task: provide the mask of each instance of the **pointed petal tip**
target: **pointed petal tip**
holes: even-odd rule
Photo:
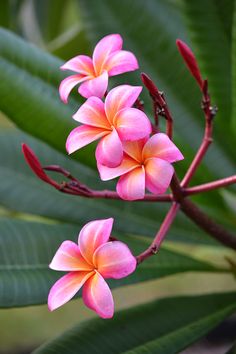
[[[111,319],[112,319],[114,315],[114,310],[109,313],[103,314],[105,313],[98,313],[99,317],[103,319],[108,319],[106,320]]]
[[[184,160],[184,156],[183,155],[180,151],[179,149],[178,152],[176,155],[176,162],[179,161]]]

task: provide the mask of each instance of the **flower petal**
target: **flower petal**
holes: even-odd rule
[[[107,71],[104,71],[102,74],[94,78],[91,78],[87,81],[82,84],[79,88],[79,92],[83,97],[88,98],[92,96],[95,96],[101,98],[103,97],[107,89],[108,85],[108,75]]]
[[[97,165],[101,180],[105,181],[110,180],[119,176],[123,175],[139,166],[139,164],[137,164],[137,162],[125,155],[121,163],[118,167],[112,168],[105,166],[101,164],[97,163]]]
[[[108,94],[105,100],[105,110],[107,117],[111,123],[112,125],[113,123],[113,119],[114,119],[117,112],[124,108],[128,108],[132,106],[134,104],[143,88],[140,86],[120,85],[111,90]]]
[[[101,275],[97,271],[94,276],[93,276],[84,284],[82,296],[86,306],[94,311],[102,318],[109,318],[113,317],[114,311],[114,303],[111,291],[108,285]]]
[[[111,127],[106,117],[104,109],[104,104],[100,98],[96,97],[91,97],[86,100],[86,101],[78,110],[73,116],[74,119],[79,122],[82,123],[92,126],[98,127],[100,128],[111,129]]]
[[[143,199],[145,194],[145,173],[144,168],[140,167],[138,167],[130,172],[120,177],[120,178],[117,184],[116,190],[120,197],[125,200],[132,200]]]
[[[133,71],[139,68],[139,66],[136,58],[134,54],[128,51],[120,50],[110,54],[104,65],[104,69],[108,71],[110,77],[111,76],[112,76],[131,71]]]
[[[154,157],[162,159],[169,162],[173,162],[181,160],[184,158],[180,151],[179,150],[166,134],[162,133],[159,133],[154,135],[148,140],[143,149],[143,158],[146,159]]]
[[[136,268],[137,262],[127,245],[122,242],[118,241],[112,241],[114,242],[109,242],[100,246],[96,251],[94,255],[94,264],[98,270],[99,273],[105,278],[110,278],[119,279],[127,276],[133,272]]]
[[[81,271],[89,271],[93,269],[86,261],[82,256],[79,249],[78,245],[72,241],[66,240],[60,246],[52,260],[52,261],[49,266],[52,269],[60,271],[70,271],[74,270]]]
[[[82,255],[90,264],[93,264],[93,255],[96,249],[101,245],[107,242],[110,236],[113,224],[114,219],[112,218],[107,219],[95,220],[88,223],[81,229],[78,240],[79,248]]]
[[[48,307],[50,311],[52,311],[61,306],[67,302],[76,294],[86,281],[88,279],[94,274],[94,272],[90,272],[85,271],[81,272],[71,272],[67,274],[61,278],[54,284],[49,293],[48,298]]]
[[[145,138],[135,141],[124,141],[123,144],[123,149],[125,153],[140,164],[141,161],[142,163],[142,153],[143,147],[148,139],[148,137],[145,137]]]
[[[87,76],[88,75],[93,75],[95,74],[94,71],[92,59],[88,56],[84,55],[80,55],[71,59],[61,66],[61,69],[64,70],[70,70]]]
[[[155,194],[161,194],[165,192],[169,186],[174,172],[174,168],[173,167],[170,163],[158,158],[152,158],[148,160],[147,161],[145,166],[146,178],[146,188],[151,192]]]
[[[99,41],[96,46],[93,53],[93,62],[96,73],[98,75],[101,73],[104,68],[104,64],[111,53],[118,51],[122,48],[123,41],[121,36],[118,34],[112,34],[106,36]]]
[[[121,110],[116,114],[115,119],[115,125],[121,140],[127,140],[132,141],[141,139],[151,134],[152,129],[151,124],[148,118],[145,113],[135,108],[126,108]]]
[[[73,75],[66,78],[60,83],[59,90],[60,97],[61,99],[65,104],[68,103],[68,97],[73,88],[78,84],[88,79],[87,76],[86,76],[78,74],[77,75]]]
[[[102,137],[107,134],[107,133],[108,132],[101,128],[92,127],[87,125],[82,125],[72,130],[67,139],[66,144],[66,149],[69,154],[70,154],[81,148],[94,141]]]
[[[113,131],[105,136],[98,144],[96,150],[96,158],[98,163],[112,168],[120,165],[122,161],[123,155],[123,147],[120,139],[115,129],[113,129]]]

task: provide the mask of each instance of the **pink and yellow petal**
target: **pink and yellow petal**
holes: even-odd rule
[[[97,164],[97,165],[101,180],[105,181],[110,180],[114,178],[118,177],[125,174],[139,166],[136,161],[132,159],[125,155],[120,165],[114,168],[111,168],[98,163]]]
[[[106,166],[112,168],[119,166],[121,164],[123,156],[123,147],[120,139],[115,129],[113,129],[113,131],[108,134],[102,139],[101,140],[97,146],[96,151],[96,158],[98,163]]]
[[[60,271],[90,271],[93,269],[92,268],[82,256],[79,250],[79,248],[77,244],[71,241],[67,240],[60,245],[60,246],[52,260],[52,261],[49,266],[52,269]]]
[[[120,50],[110,54],[104,65],[104,69],[108,71],[110,77],[111,76],[112,76],[120,74],[131,71],[137,70],[139,67],[138,62],[136,58],[133,53],[132,53],[128,51]]]
[[[54,284],[49,293],[48,298],[48,307],[50,311],[53,311],[67,302],[77,293],[84,284],[94,273],[95,272],[87,272],[84,271],[80,272],[71,272],[67,274],[61,278]]]
[[[90,126],[99,127],[97,128],[111,129],[110,125],[106,117],[104,109],[104,104],[100,98],[96,97],[89,97],[83,105],[81,105],[77,112],[73,115],[73,118],[77,121],[81,123],[83,123]]]
[[[126,140],[133,141],[138,140],[150,135],[152,129],[151,124],[148,118],[145,113],[135,108],[126,108],[119,111],[114,118],[114,122],[119,135],[122,141]]]
[[[103,97],[107,89],[108,85],[108,75],[107,71],[104,71],[102,74],[94,78],[90,78],[85,82],[81,84],[78,91],[83,97],[88,98],[92,96],[95,96],[101,98]]]
[[[123,42],[122,37],[118,34],[112,34],[104,37],[98,42],[94,50],[93,55],[93,62],[96,74],[97,75],[101,74],[102,70],[104,69],[104,65],[110,54],[116,51],[117,51],[121,50]]]
[[[126,154],[130,157],[135,160],[140,164],[142,161],[142,153],[143,147],[148,139],[148,137],[135,141],[124,141],[123,144],[123,149]]]
[[[143,159],[146,159],[154,157],[162,159],[171,163],[172,162],[178,161],[183,159],[184,157],[176,146],[169,138],[166,134],[162,133],[159,133],[154,135],[148,140],[143,149]]]
[[[111,291],[108,285],[101,275],[96,271],[95,275],[90,278],[84,285],[82,294],[83,300],[86,306],[96,312],[100,317],[105,319],[108,318],[112,318],[114,313],[114,303]]]
[[[136,268],[137,262],[127,245],[122,242],[118,241],[109,242],[100,246],[94,254],[94,264],[98,270],[99,273],[105,278],[110,278],[119,279],[125,277],[134,272]]]
[[[100,138],[107,134],[108,134],[108,132],[102,128],[91,127],[91,126],[86,125],[82,125],[72,130],[67,139],[66,144],[66,149],[69,154],[70,154],[83,147]]]
[[[113,224],[113,218],[105,219],[95,220],[88,223],[84,226],[80,232],[78,240],[79,248],[82,255],[90,264],[93,264],[93,255],[96,249],[103,244],[107,242],[110,236]]]
[[[131,107],[134,104],[143,88],[140,86],[121,85],[117,87],[116,87],[109,92],[105,100],[105,110],[107,117],[112,125],[116,114],[122,109]]]
[[[92,75],[93,76],[95,75],[94,71],[92,59],[88,56],[84,55],[80,55],[71,59],[61,66],[61,69],[64,70],[70,70],[88,76]]]
[[[174,170],[173,166],[169,163],[161,159],[157,158],[148,159],[145,165],[146,179],[146,188],[151,192],[155,194],[161,194],[165,193],[170,184],[174,171]]]
[[[73,75],[66,78],[60,83],[59,90],[60,97],[64,104],[68,103],[68,97],[73,88],[78,84],[88,79],[88,77],[83,75],[77,74],[78,75]]]
[[[117,184],[116,190],[120,197],[125,200],[134,200],[143,199],[145,194],[145,171],[143,167],[138,167],[124,175],[120,177],[120,178]]]

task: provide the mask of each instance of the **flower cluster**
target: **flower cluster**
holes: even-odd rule
[[[70,272],[57,281],[49,291],[48,306],[51,311],[65,304],[83,287],[82,295],[85,305],[96,312],[101,318],[112,318],[114,311],[114,304],[111,292],[105,278],[121,279],[135,271],[137,265],[158,251],[180,208],[189,218],[223,244],[229,247],[236,248],[234,236],[210,219],[190,201],[184,197],[235,183],[236,175],[231,177],[189,188],[188,185],[212,141],[212,124],[217,108],[211,104],[207,80],[203,80],[195,57],[190,48],[182,40],[177,40],[177,46],[189,70],[198,84],[203,95],[202,106],[205,116],[205,134],[200,147],[183,179],[180,183],[176,175],[172,180],[174,172],[172,163],[183,159],[182,154],[171,140],[173,131],[173,120],[164,96],[146,74],[141,75],[143,82],[152,98],[154,110],[155,130],[144,112],[139,97],[142,87],[124,84],[108,91],[108,77],[137,69],[139,65],[133,53],[122,50],[122,38],[117,34],[105,36],[96,46],[92,58],[82,55],[70,60],[62,66],[63,70],[71,70],[78,73],[63,80],[59,89],[62,101],[67,104],[68,96],[75,85],[80,84],[79,93],[87,99],[74,115],[74,119],[83,124],[72,130],[67,139],[66,148],[69,154],[100,138],[96,150],[97,166],[101,179],[105,181],[118,177],[117,191],[96,191],[82,184],[68,171],[57,165],[42,166],[36,155],[26,144],[21,145],[27,163],[38,177],[61,192],[91,198],[106,198],[130,200],[146,200],[171,201],[172,205],[149,247],[135,257],[126,245],[110,236],[113,223],[113,218],[92,221],[85,225],[79,234],[78,243],[67,240],[60,245],[50,265],[51,269]],[[51,171],[59,173],[66,177],[69,181],[60,183],[50,177],[45,171]],[[166,117],[166,134],[159,132],[159,115]],[[171,183],[172,194],[158,195],[165,193]],[[156,195],[145,195],[145,189]]]
[[[144,198],[146,189],[152,193],[161,194],[165,192],[169,186],[174,172],[171,163],[183,159],[182,154],[166,134],[160,133],[152,135],[152,125],[145,113],[141,110],[133,107],[143,88],[139,86],[123,85],[114,88],[108,92],[108,77],[130,71],[138,69],[138,63],[134,55],[130,52],[122,50],[122,37],[116,33],[105,37],[96,45],[92,58],[80,55],[70,60],[61,67],[62,70],[71,70],[77,73],[61,81],[59,91],[62,102],[67,103],[70,92],[77,84],[81,84],[78,92],[87,99],[73,116],[81,125],[72,130],[66,141],[66,150],[70,154],[92,142],[100,139],[96,149],[97,166],[101,179],[105,181],[118,177],[117,192],[120,197],[125,200],[135,200]],[[85,225],[79,235],[78,244],[68,240],[63,242],[57,251],[50,265],[51,269],[70,272],[57,281],[51,289],[48,298],[48,306],[51,311],[59,307],[68,301],[83,287],[82,297],[86,306],[93,310],[102,318],[112,318],[114,311],[114,305],[111,292],[105,280],[107,278],[119,279],[128,276],[136,269],[137,261],[125,244],[119,241],[111,241],[110,236],[113,220],[109,219],[92,221]],[[38,176],[49,184],[53,184],[55,188],[60,188],[45,173],[31,151],[24,146],[25,155],[28,162]]]
[[[83,124],[72,130],[67,139],[66,148],[70,154],[92,142],[100,139],[96,149],[97,166],[102,180],[108,180],[121,176],[117,184],[117,192],[122,199],[129,200],[143,199],[145,194],[145,188],[152,193],[161,194],[165,192],[169,186],[174,172],[171,163],[184,159],[181,153],[168,136],[162,133],[158,133],[150,137],[153,129],[149,120],[143,111],[132,107],[137,100],[142,90],[141,86],[121,85],[114,88],[107,93],[108,83],[108,77],[130,71],[138,69],[138,63],[134,55],[130,52],[122,50],[122,37],[116,33],[105,37],[99,41],[94,50],[92,60],[89,56],[80,55],[70,60],[61,67],[64,70],[72,70],[78,73],[63,80],[59,88],[60,96],[63,102],[67,103],[69,94],[74,86],[80,83],[79,94],[88,99],[73,116],[73,119]]]

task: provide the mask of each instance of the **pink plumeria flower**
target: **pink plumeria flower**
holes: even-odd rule
[[[123,156],[123,150],[122,141],[132,141],[143,138],[151,133],[151,125],[147,116],[140,110],[131,107],[137,99],[143,87],[126,85],[122,85],[110,90],[105,100],[105,104],[99,97],[90,97],[79,109],[73,117],[75,120],[84,124],[71,131],[66,142],[66,148],[69,154],[98,139],[102,138],[97,147],[96,152],[96,158],[99,163],[111,167],[116,167],[121,163]]]
[[[107,278],[119,279],[127,276],[136,270],[136,259],[131,253],[127,245],[119,241],[109,241],[110,234],[112,229],[113,219],[109,219],[97,220],[87,223],[82,229],[79,235],[78,244],[68,240],[63,242],[57,251],[50,265],[50,268],[59,271],[70,271],[56,282],[51,289],[48,298],[48,306],[50,311],[52,311],[69,301],[80,289],[83,285],[82,297],[86,306],[94,311],[102,318],[111,318],[114,313],[114,304],[112,294],[108,285],[105,280]]]
[[[87,98],[94,96],[102,98],[107,90],[108,84],[108,77],[131,71],[138,69],[138,63],[136,57],[131,52],[127,51],[121,50],[123,42],[122,37],[118,34],[113,34],[106,36],[99,41],[94,50],[92,58],[85,55],[80,55],[73,58],[60,67],[63,70],[70,70],[76,72],[77,74],[70,76],[62,81],[59,88],[60,97],[63,102],[67,103],[70,92],[76,85],[81,83],[78,91],[83,97]]]
[[[131,200],[143,199],[145,195],[145,188],[152,193],[157,194],[161,194],[165,192],[169,186],[174,172],[174,169],[171,163],[177,161],[182,160],[183,156],[179,150],[165,133],[159,133],[152,136],[152,137],[133,142],[125,142],[123,145],[125,153],[122,163],[117,168],[110,168],[98,163],[98,169],[102,180],[105,181],[121,176],[117,184],[117,192],[122,199]]]

